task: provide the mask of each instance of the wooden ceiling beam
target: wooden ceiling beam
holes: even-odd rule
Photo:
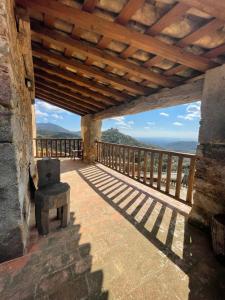
[[[44,88],[46,87],[40,86],[36,86],[37,91],[38,93],[46,96],[52,99],[53,100],[57,101],[61,104],[68,107],[76,109],[76,110],[82,112],[80,113],[86,114],[93,113],[93,111],[88,109],[84,109],[83,107],[79,107],[79,105],[74,104],[69,101],[65,100],[66,99],[59,96],[55,93],[51,92],[47,89]]]
[[[85,113],[81,112],[73,107],[69,105],[66,105],[60,101],[54,101],[56,100],[46,95],[39,90],[37,88],[36,94],[35,92],[35,97],[39,99],[49,103],[53,105],[61,108],[65,110],[67,110],[73,113],[77,114],[81,116],[85,115]]]
[[[171,87],[176,84],[164,76],[148,70],[146,68],[142,67],[130,62],[109,54],[84,43],[80,41],[74,39],[68,36],[63,35],[55,31],[42,26],[36,24],[32,24],[32,33],[42,39],[56,45],[60,47],[65,47],[74,51],[77,51],[89,57],[93,60],[102,62],[113,67],[120,69],[128,73],[141,78],[152,82],[159,85],[167,87]]]
[[[89,110],[89,112],[95,112],[99,110],[99,108],[95,107],[94,104],[88,104],[84,102],[83,102],[78,98],[75,96],[71,95],[71,93],[61,89],[61,91],[59,86],[53,84],[40,79],[38,79],[35,84],[37,88],[42,89],[46,92],[60,98],[69,102],[73,105],[81,110]]]
[[[107,107],[107,106],[101,104],[93,99],[86,97],[80,94],[74,93],[70,88],[66,87],[59,82],[51,79],[49,76],[44,75],[35,73],[35,79],[37,83],[40,83],[59,90],[64,93],[73,98],[76,100],[81,101],[81,103],[85,103],[91,107],[93,106],[94,108],[99,109],[103,109]],[[55,86],[57,83],[57,89],[56,86]],[[63,90],[61,89],[63,86]]]
[[[73,83],[74,82],[67,81],[55,75],[53,75],[35,67],[35,76],[41,77],[42,78],[48,81],[50,81],[59,85],[63,87],[71,90],[71,92],[75,93],[79,93],[87,103],[92,103],[94,99],[95,103],[96,101],[96,106],[99,108],[103,108],[107,106],[105,102],[102,101],[102,97],[104,100],[104,96],[103,96],[100,94],[99,93],[100,100],[97,96],[96,98],[96,93],[86,89]]]
[[[126,27],[119,24],[113,23],[98,16],[81,10],[76,8],[72,8],[58,2],[51,0],[35,0],[31,1],[27,0],[17,0],[17,3],[21,5],[42,13],[45,13],[69,23],[74,24],[86,30],[95,32],[101,35],[106,36],[114,40],[127,44],[127,43],[134,47],[166,58],[170,60],[200,71],[205,71],[211,67],[215,66],[215,64],[211,63],[208,59],[189,53],[178,47],[166,43],[155,38]]]
[[[218,1],[212,0],[178,0],[178,1],[188,5],[206,13],[223,21],[225,21],[225,2],[222,0],[216,0]]]
[[[149,89],[147,88],[115,76],[107,74],[104,72],[96,68],[84,65],[83,63],[77,60],[64,57],[59,54],[54,53],[33,45],[33,55],[36,57],[41,57],[54,62],[65,68],[69,67],[85,75],[86,74],[89,76],[93,77],[95,80],[99,80],[109,84],[113,84],[121,88],[125,89],[134,94],[140,94],[142,95],[148,93]]]
[[[134,114],[155,109],[164,108],[176,105],[188,103],[201,100],[202,96],[203,85],[204,79],[200,79],[195,81],[178,86],[171,89],[166,89],[162,90],[157,93],[147,96],[143,96],[133,100],[127,103],[121,104],[94,114],[94,119],[103,119],[121,116],[130,114]]]
[[[126,100],[130,100],[131,98],[129,95],[101,84],[99,84],[91,80],[84,77],[82,77],[70,71],[61,69],[56,66],[51,65],[35,57],[33,57],[33,62],[36,67],[45,71],[51,74],[53,74],[59,76],[59,77],[64,79],[75,83],[87,88],[87,90],[94,91],[96,94],[96,90],[97,91],[101,94],[116,98],[118,100],[112,99],[107,97],[107,100],[105,97],[105,103],[110,104],[115,104],[121,101]]]

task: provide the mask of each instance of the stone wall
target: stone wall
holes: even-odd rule
[[[23,18],[15,18],[14,0],[0,0],[0,262],[23,254],[25,248],[28,235],[28,230],[27,226],[29,218],[30,206],[29,181],[29,171],[33,172],[32,147],[32,111],[31,103],[34,98],[34,90],[28,89],[26,83],[28,79],[34,84],[30,37],[30,28],[29,19]]]
[[[225,64],[223,66],[210,70],[206,73],[203,92],[201,110],[201,121],[199,137],[200,144],[198,147],[197,153],[199,156],[196,167],[195,185],[194,204],[189,219],[192,223],[196,223],[202,227],[208,227],[210,222],[211,216],[218,213],[225,213]]]

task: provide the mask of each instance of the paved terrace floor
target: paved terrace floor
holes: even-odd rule
[[[219,300],[225,298],[225,268],[219,264],[213,255],[208,237],[202,232],[187,224],[187,218],[190,208],[175,200],[99,164],[93,165],[87,165],[80,161],[64,160],[61,163],[62,180],[68,182],[71,187],[71,225],[65,229],[57,229],[57,221],[52,222],[52,232],[46,237],[38,237],[35,228],[31,232],[31,239],[28,253],[23,257],[0,265],[0,299],[119,299],[133,299],[137,300],[148,299],[190,299]]]

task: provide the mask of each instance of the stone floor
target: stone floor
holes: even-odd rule
[[[95,165],[87,165],[79,161],[63,160],[61,164],[62,180],[69,183],[71,187],[71,224],[68,228],[59,230],[57,221],[52,222],[52,232],[46,237],[39,237],[35,229],[31,229],[31,239],[28,253],[22,257],[0,265],[0,299],[119,299],[167,299],[216,300],[225,299],[225,268],[214,258],[208,236],[199,230],[188,225],[186,221],[190,208],[165,195],[158,192],[99,164]]]

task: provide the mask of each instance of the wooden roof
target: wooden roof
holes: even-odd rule
[[[34,57],[35,87],[36,97],[81,115],[98,112],[115,105],[129,101],[141,95],[153,94],[163,88],[170,88],[182,84],[187,80],[203,73],[207,70],[225,62],[225,1],[204,0],[91,0],[79,1],[71,0],[16,0],[19,10],[29,13],[31,20],[33,59]]]

